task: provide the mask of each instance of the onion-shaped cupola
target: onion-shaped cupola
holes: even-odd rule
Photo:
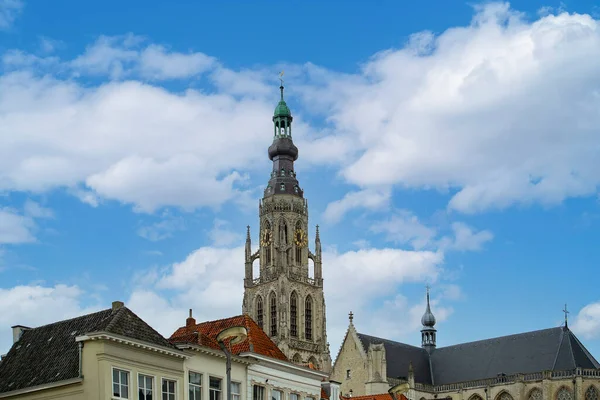
[[[435,328],[436,320],[431,310],[430,303],[430,290],[427,286],[427,293],[426,297],[427,301],[426,306],[426,310],[424,314],[421,319],[421,322],[423,326],[421,330],[422,338],[422,347],[426,349],[430,353],[435,349],[436,345],[436,340],[437,332]]]
[[[264,194],[264,198],[278,194],[289,194],[303,197],[303,192],[298,183],[294,169],[294,162],[298,157],[298,149],[294,144],[292,138],[292,123],[293,119],[291,112],[284,99],[284,88],[283,81],[280,90],[280,100],[275,109],[273,117],[274,131],[274,135],[273,142],[268,150],[269,159],[273,161],[273,168],[269,182]]]

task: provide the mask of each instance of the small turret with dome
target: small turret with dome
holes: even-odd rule
[[[426,349],[430,353],[435,349],[436,345],[436,334],[437,332],[435,328],[436,319],[431,310],[430,303],[430,289],[427,285],[427,293],[426,297],[427,301],[426,306],[426,310],[424,314],[421,319],[423,327],[421,331],[422,337],[422,347]]]

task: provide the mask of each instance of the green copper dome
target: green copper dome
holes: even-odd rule
[[[287,117],[291,116],[291,112],[284,100],[281,100],[275,109],[274,113],[274,117]]]

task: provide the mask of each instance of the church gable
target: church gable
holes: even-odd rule
[[[347,331],[336,359],[332,370],[331,379],[342,383],[341,388],[342,394],[349,394],[351,389],[354,395],[360,395],[365,393],[365,383],[368,379],[367,359],[367,355],[365,350],[352,323]]]

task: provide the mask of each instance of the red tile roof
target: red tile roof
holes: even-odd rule
[[[340,394],[340,399],[343,400],[408,400],[406,396],[402,394],[397,394],[393,396],[389,393],[381,393],[383,394],[378,394],[361,396],[345,397],[341,395]]]
[[[210,321],[181,327],[172,334],[169,340],[173,343],[187,343],[200,345],[220,350],[220,347],[216,340],[217,335],[223,330],[235,326],[243,326],[247,329],[248,337],[242,342],[232,346],[231,351],[234,354],[239,354],[245,352],[251,352],[280,360],[289,361],[277,346],[256,323],[254,320],[247,315],[240,315],[233,317],[214,321]]]

